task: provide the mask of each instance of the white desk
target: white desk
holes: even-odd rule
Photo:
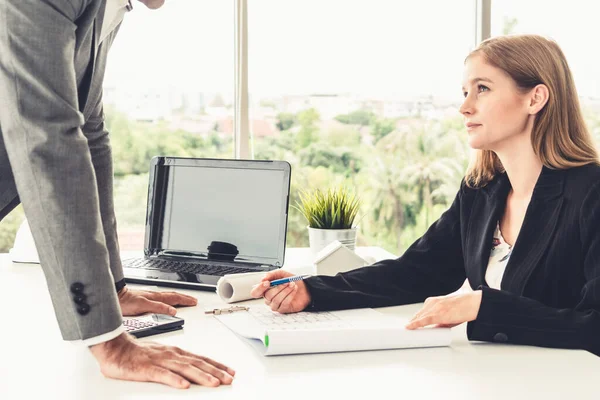
[[[452,347],[294,356],[262,357],[215,319],[202,313],[206,307],[223,306],[216,294],[209,292],[183,291],[199,298],[198,307],[179,310],[179,315],[186,319],[185,328],[181,331],[152,337],[145,339],[178,346],[220,361],[234,368],[237,374],[232,386],[224,386],[214,389],[195,386],[188,390],[177,390],[156,384],[118,381],[103,378],[93,358],[87,349],[62,341],[40,267],[36,265],[13,265],[7,255],[0,255],[0,297],[4,318],[0,326],[0,400],[23,399],[164,399],[179,398],[202,399],[305,399],[309,400],[394,398],[403,399],[484,399],[599,399],[600,391],[595,380],[600,372],[600,358],[584,351],[546,349],[533,347],[485,343],[468,343],[465,334],[465,324],[453,329]],[[287,254],[286,266],[302,264],[310,259],[306,250],[292,249]],[[385,313],[410,316],[419,308],[420,304],[382,309]],[[384,250],[375,248],[359,249],[377,258],[388,257]]]

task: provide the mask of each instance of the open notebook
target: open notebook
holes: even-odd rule
[[[405,330],[404,325],[409,321],[396,317],[388,316],[371,309],[362,309],[327,312],[303,312],[292,314],[280,314],[272,311],[265,305],[251,306],[248,311],[240,311],[229,314],[215,315],[219,320],[236,334],[247,340],[262,354],[267,356],[274,355],[334,352],[448,346],[451,342],[451,332],[449,328],[427,328],[416,330]]]

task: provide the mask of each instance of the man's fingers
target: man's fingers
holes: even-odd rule
[[[125,316],[137,315],[145,313],[155,313],[172,315],[176,315],[177,311],[173,306],[177,305],[190,306],[196,305],[198,301],[194,297],[174,292],[161,292],[139,291],[130,290],[120,301],[122,311]]]
[[[189,357],[194,359],[208,363],[221,370],[227,372],[231,377],[235,376],[236,371],[229,367],[210,358],[197,355],[179,348],[176,348],[177,352],[183,356]]]
[[[197,303],[197,299],[191,296],[186,295],[174,292],[148,292],[144,295],[147,299],[162,302],[173,306],[177,305],[186,306],[195,306]]]
[[[154,365],[146,368],[145,373],[147,381],[155,382],[164,384],[172,387],[181,389],[185,389],[189,388],[191,384],[188,380],[181,376],[177,374],[172,372],[168,369],[158,366]]]
[[[225,369],[216,367],[216,366],[204,360],[194,357],[184,357],[185,360],[191,364],[193,364],[195,367],[216,378],[219,379],[220,383],[228,385],[232,383],[233,377]]]
[[[199,356],[197,355],[177,347],[172,347],[170,346],[164,349],[176,353],[180,359],[185,361],[210,374],[219,379],[220,379],[221,383],[228,384],[232,382],[235,371],[230,368],[207,357]]]
[[[220,380],[212,375],[201,370],[192,364],[183,360],[166,359],[161,361],[161,366],[170,370],[184,378],[190,382],[205,386],[215,387],[220,385]]]
[[[161,314],[166,314],[174,316],[177,312],[176,308],[164,303],[157,301],[149,300],[145,298],[141,302],[140,307],[144,309],[140,312],[156,313]]]
[[[202,357],[203,360],[208,363],[213,365],[221,370],[226,371],[231,377],[235,376],[235,370],[225,365],[207,357]]]
[[[195,297],[175,292],[159,292],[163,297],[163,301],[171,305],[192,306],[197,305],[198,301]]]

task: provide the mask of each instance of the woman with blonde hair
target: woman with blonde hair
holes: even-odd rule
[[[406,327],[411,330],[431,325],[452,326],[468,321],[468,339],[561,348],[585,349],[600,356],[600,163],[593,142],[584,122],[571,72],[563,53],[555,42],[536,35],[494,37],[483,42],[466,58],[463,86],[464,101],[461,107],[470,146],[477,152],[452,205],[400,258],[330,277],[318,276],[271,288],[266,281],[252,292],[255,297],[263,297],[271,309],[284,313],[305,310],[327,310],[386,306],[425,302]],[[276,271],[267,275],[265,281],[290,276],[285,271]]]

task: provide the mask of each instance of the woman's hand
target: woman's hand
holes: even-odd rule
[[[153,313],[175,315],[177,310],[172,306],[194,306],[198,303],[196,298],[174,292],[159,292],[132,290],[125,286],[118,294],[118,298],[121,308],[123,316],[132,316],[147,313]]]
[[[310,304],[311,298],[309,293],[303,281],[292,282],[272,287],[270,287],[270,281],[283,278],[294,276],[294,274],[280,270],[267,273],[260,283],[253,288],[251,292],[252,297],[259,298],[264,297],[266,305],[274,311],[281,313],[292,313],[302,311]]]
[[[478,290],[469,293],[445,296],[431,297],[426,299],[423,307],[409,322],[406,326],[407,329],[415,329],[431,325],[435,325],[439,327],[453,327],[462,323],[472,321],[476,319],[479,311],[482,297],[482,291]]]

